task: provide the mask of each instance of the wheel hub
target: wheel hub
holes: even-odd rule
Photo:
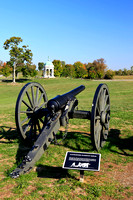
[[[101,123],[103,123],[104,124],[109,122],[110,118],[110,117],[109,113],[104,113],[106,112],[102,111],[100,119],[101,119]]]

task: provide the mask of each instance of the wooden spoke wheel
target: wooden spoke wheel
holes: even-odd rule
[[[40,84],[35,82],[30,82],[32,83],[27,83],[21,90],[18,96],[18,98],[16,104],[15,114],[16,126],[18,131],[24,140],[28,140],[28,142],[32,141],[31,142],[36,140],[42,129],[44,123],[45,117],[45,116],[43,113],[43,111],[47,104],[47,97],[46,93],[44,89]]]
[[[108,88],[106,84],[100,84],[97,88],[95,93],[92,106],[91,117],[91,132],[92,140],[94,148],[98,151],[104,144],[107,139],[109,129],[110,111],[110,98]]]

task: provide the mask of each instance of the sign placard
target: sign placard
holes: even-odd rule
[[[74,152],[66,152],[66,154],[63,165],[63,168],[68,169],[84,170],[95,171],[99,171],[100,169],[100,164],[101,154],[93,153]]]

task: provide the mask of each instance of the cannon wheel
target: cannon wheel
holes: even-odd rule
[[[108,88],[106,84],[100,84],[97,88],[95,93],[92,106],[91,117],[91,132],[92,140],[94,148],[98,151],[104,144],[107,139],[109,129],[110,111],[110,98]]]
[[[44,89],[40,84],[35,82],[30,82],[32,83],[27,83],[21,90],[18,96],[16,104],[15,115],[16,124],[17,130],[25,141],[31,142],[36,140],[42,129],[45,118],[45,117],[43,114],[43,109],[46,107],[47,103],[47,97],[46,93]]]

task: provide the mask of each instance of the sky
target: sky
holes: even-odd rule
[[[92,62],[97,59],[104,58],[109,69],[116,70],[125,68],[130,69],[133,64],[133,0],[35,0],[37,1],[29,0],[7,0],[3,1],[0,1],[0,60],[4,62],[8,61],[10,59],[9,54],[9,50],[4,50],[3,45],[6,40],[13,36],[20,37],[24,40],[21,45],[28,45],[33,54],[33,58],[32,62],[38,67],[38,62],[46,62],[49,57],[52,62],[54,59],[64,61],[68,64],[73,64],[77,61],[84,63]]]

